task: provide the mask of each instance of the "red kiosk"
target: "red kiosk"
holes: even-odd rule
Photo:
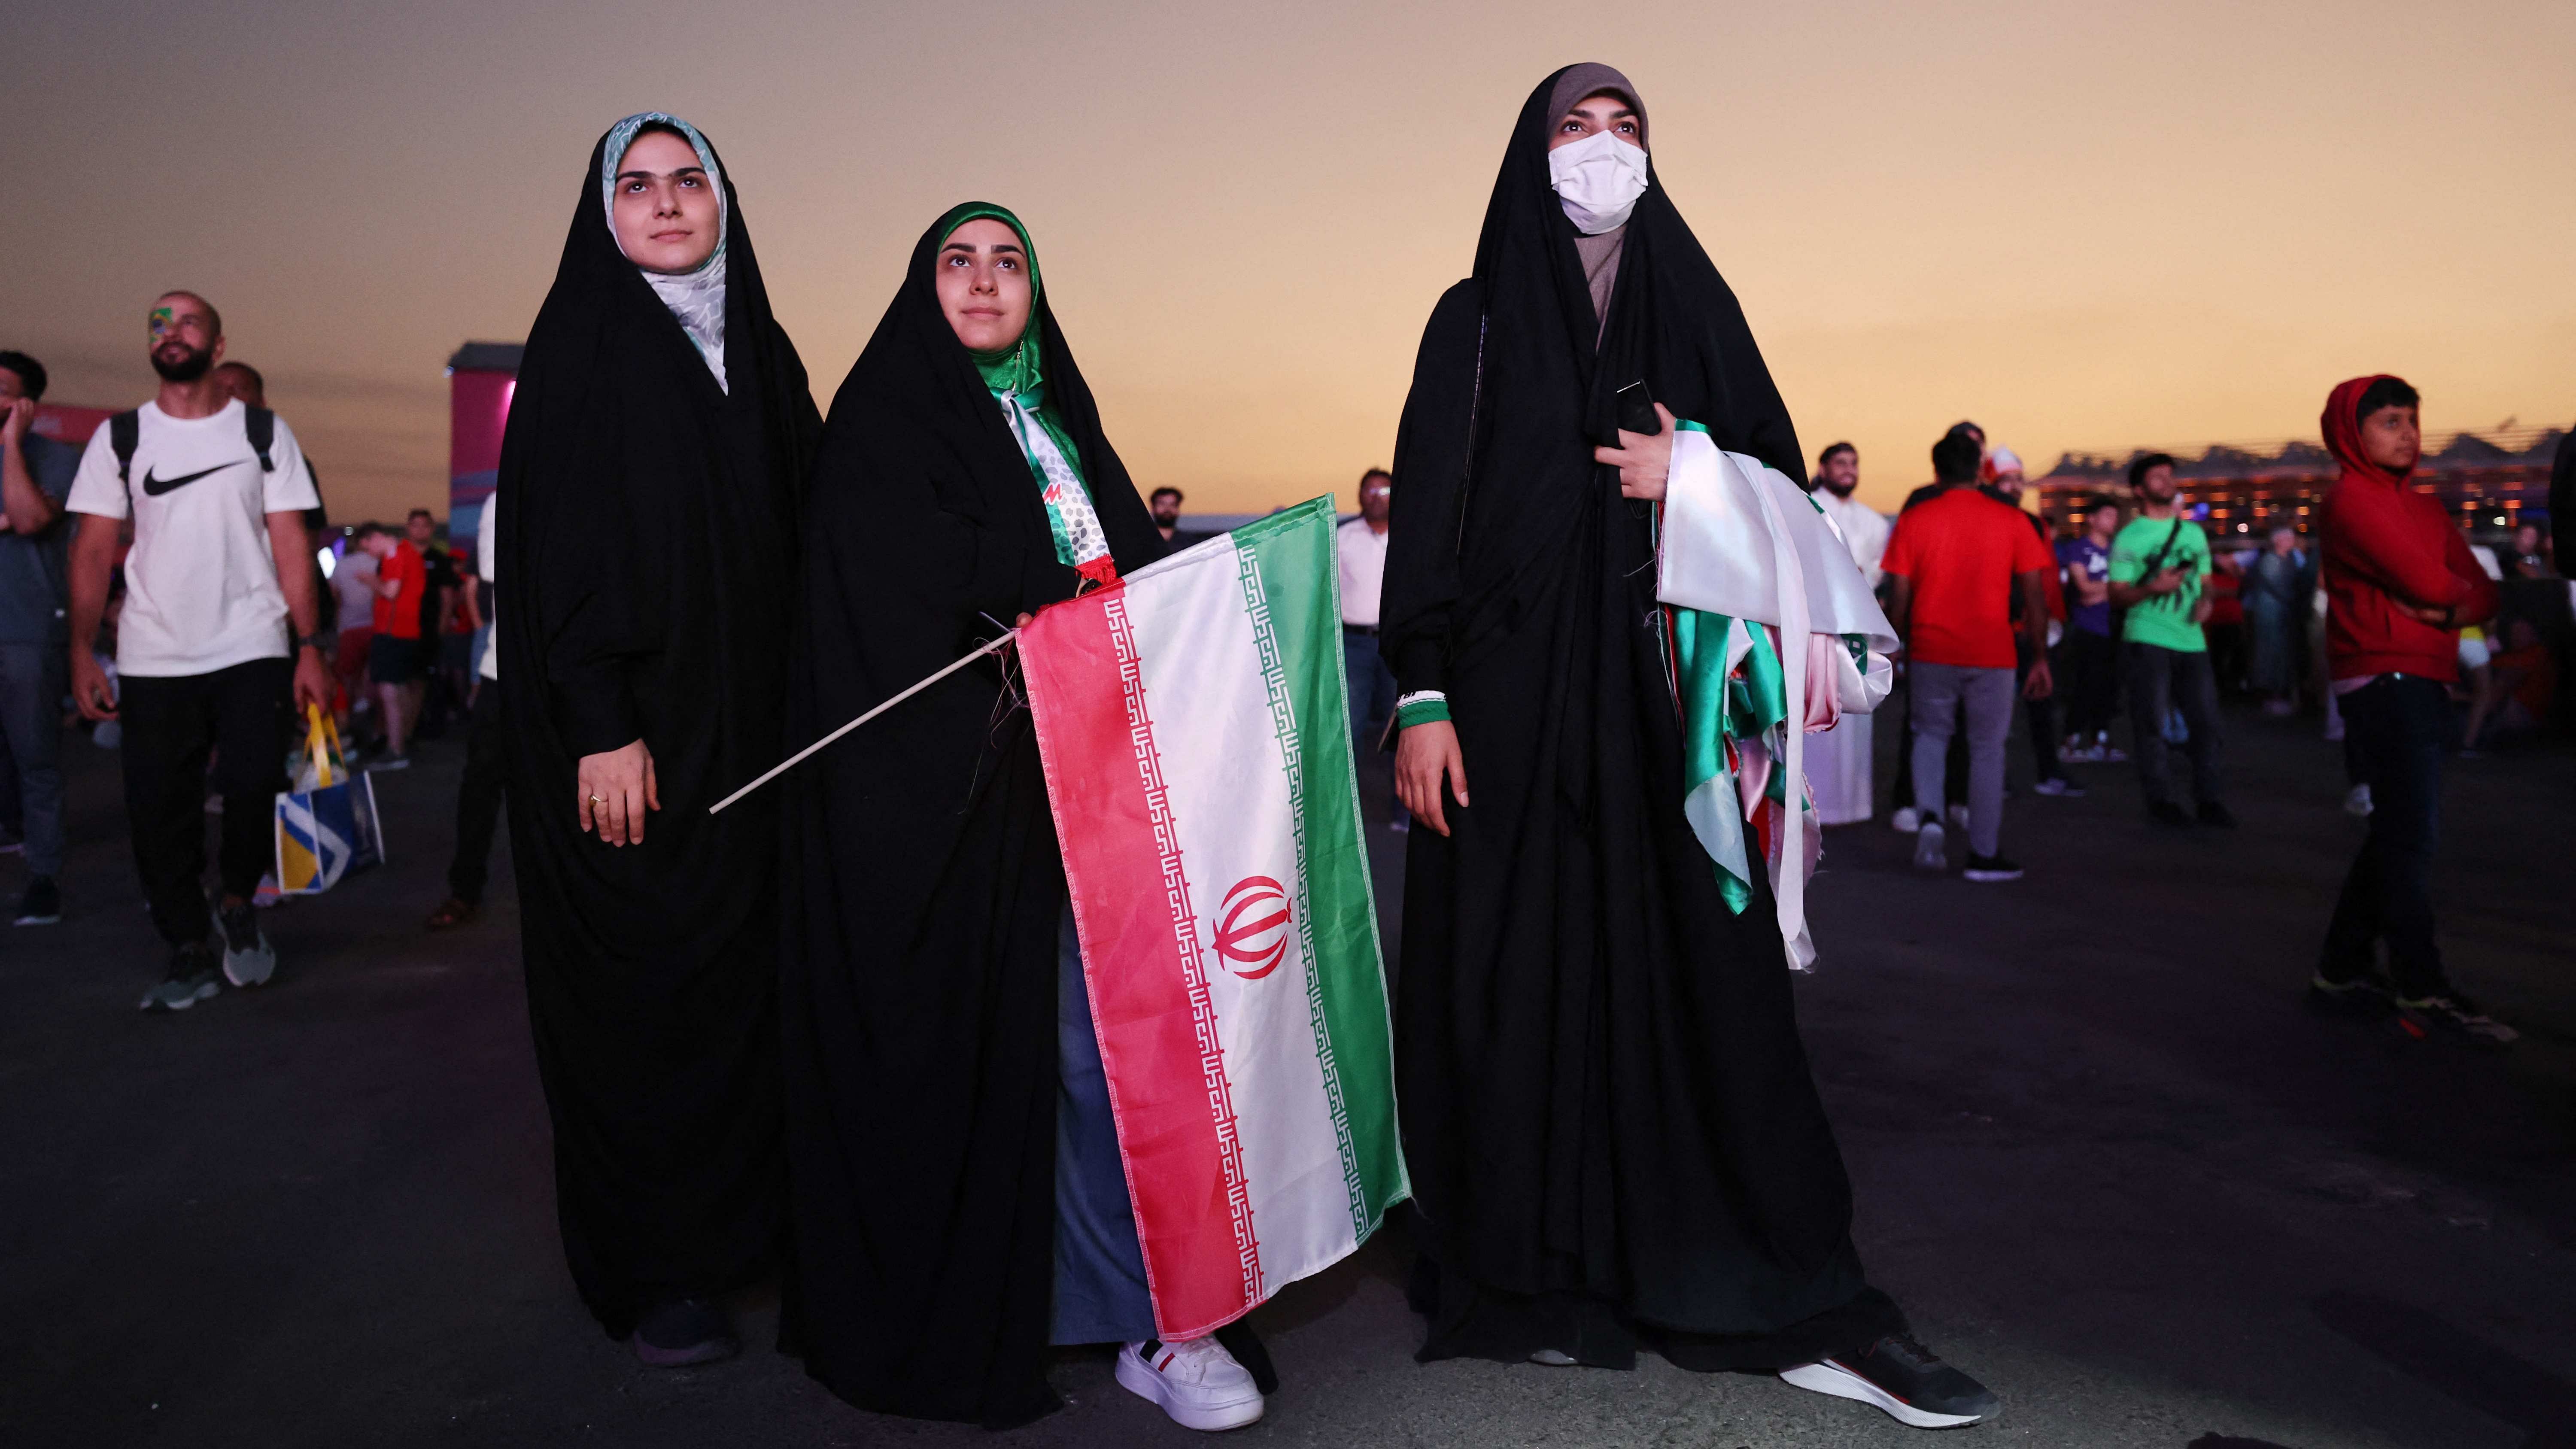
[[[471,548],[476,537],[481,511],[494,490],[508,411],[524,347],[517,343],[467,342],[452,355],[446,367],[451,385],[451,475],[449,533],[452,546]]]

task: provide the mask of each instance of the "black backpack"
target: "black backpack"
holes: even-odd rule
[[[113,416],[109,421],[111,447],[118,464],[120,482],[127,488],[131,512],[130,464],[139,444],[139,409],[130,409]],[[272,449],[274,443],[276,419],[272,409],[245,406],[245,432],[259,459],[263,473],[274,472]]]

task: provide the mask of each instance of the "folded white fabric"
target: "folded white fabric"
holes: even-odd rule
[[[1815,953],[1804,910],[1804,888],[1816,856],[1808,822],[1803,740],[1810,714],[1867,713],[1885,696],[1893,675],[1885,657],[1898,642],[1843,539],[1802,488],[1755,458],[1723,451],[1702,431],[1684,427],[1675,437],[1659,540],[1657,597],[1663,602],[1773,628],[1791,722],[1779,741],[1786,808],[1780,814],[1774,887],[1778,920],[1790,969],[1810,969]],[[1830,701],[1812,713],[1807,706],[1811,663],[1830,661]],[[1862,671],[1840,641],[1854,635],[1864,640],[1870,667]]]
[[[1866,580],[1831,524],[1796,483],[1750,456],[1721,451],[1705,433],[1684,428],[1676,436],[1662,524],[1657,597],[1664,602],[1782,627],[1787,621],[1780,583],[1781,568],[1760,490],[1769,490],[1795,553],[1795,571],[1803,575],[1808,627],[1815,633],[1863,636],[1871,654],[1891,653],[1899,645]]]

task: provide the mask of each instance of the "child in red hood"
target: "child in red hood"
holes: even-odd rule
[[[2447,686],[2457,677],[2457,630],[2492,616],[2499,595],[2438,500],[2407,485],[2422,450],[2417,392],[2401,379],[2386,375],[2349,380],[2333,390],[2322,418],[2324,437],[2343,471],[2325,497],[2323,529],[2329,675],[2349,734],[2374,793],[2368,834],[2342,889],[2311,987],[2316,997],[2333,1003],[2380,1004],[2392,999],[2411,1021],[2479,1045],[2506,1046],[2518,1034],[2483,1014],[2449,982],[2436,941],[2429,879],[2438,826],[2440,775],[2450,720]],[[2380,979],[2374,957],[2382,939],[2387,945],[2388,978]]]

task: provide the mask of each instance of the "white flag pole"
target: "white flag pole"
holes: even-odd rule
[[[709,815],[720,812],[851,731],[979,658],[997,651],[1016,638],[1019,630],[1013,629],[946,666],[827,734],[710,807]]]

